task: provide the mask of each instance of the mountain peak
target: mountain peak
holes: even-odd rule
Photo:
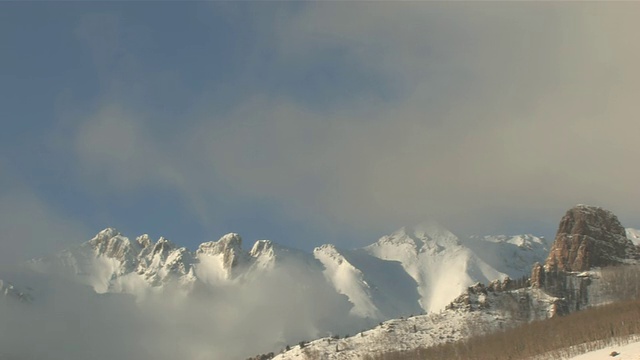
[[[434,241],[441,245],[455,245],[459,244],[459,238],[455,235],[449,230],[441,225],[433,221],[421,223],[415,226],[411,229],[413,234],[424,241]]]
[[[249,253],[251,257],[258,257],[263,254],[271,253],[272,255],[273,251],[273,242],[269,240],[258,240],[253,246]]]
[[[144,234],[142,235],[137,237],[136,239],[136,243],[142,248],[146,248],[152,245],[152,240],[151,240],[149,235],[148,234]]]
[[[248,256],[242,249],[242,239],[237,233],[229,233],[220,238],[218,241],[209,242],[201,244],[196,252],[197,255],[202,255],[213,256],[222,255],[222,260],[223,268],[229,277],[231,269],[237,266],[241,261],[245,260]]]
[[[111,238],[121,234],[116,228],[108,227],[97,233],[96,237],[100,237]]]
[[[137,255],[136,249],[132,249],[131,243],[128,238],[123,236],[115,228],[108,228],[101,231],[93,238],[88,242],[89,246],[94,249],[96,256],[104,256],[108,258],[113,258],[124,262]]]
[[[241,251],[242,239],[237,233],[228,233],[220,238],[218,241],[212,241],[203,243],[198,247],[197,253],[201,254],[210,255],[215,255],[232,251],[239,252]]]
[[[547,271],[555,269],[563,271],[584,271],[594,267],[618,264],[629,258],[634,250],[634,245],[627,237],[625,229],[613,213],[600,207],[579,204],[567,211],[560,222],[556,236],[549,255],[545,263],[545,267]]]

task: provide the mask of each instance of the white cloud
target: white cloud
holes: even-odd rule
[[[0,324],[0,356],[9,358],[86,359],[244,359],[262,352],[277,351],[285,346],[326,335],[327,328],[344,334],[358,331],[370,324],[365,320],[349,316],[350,305],[345,296],[335,293],[319,271],[305,271],[305,265],[289,268],[285,266],[248,281],[231,283],[216,289],[199,288],[185,297],[182,291],[166,285],[161,292],[136,302],[132,296],[121,294],[95,294],[91,288],[65,281],[50,272],[43,278],[22,274],[22,286],[31,285],[36,293],[31,304],[17,304],[0,297],[0,314],[3,320]]]

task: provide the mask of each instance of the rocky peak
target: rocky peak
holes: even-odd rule
[[[130,240],[126,237],[122,236],[115,228],[108,228],[98,233],[93,239],[91,239],[88,243],[90,247],[94,249],[96,256],[104,256],[110,258],[116,259],[122,262],[131,262],[137,255],[137,249],[133,249]]]
[[[634,245],[626,236],[625,230],[620,223],[615,215],[609,211],[596,206],[578,205],[567,211],[561,221],[553,245],[544,266],[546,271],[584,271],[596,267],[619,264],[633,256],[634,250]]]
[[[410,249],[417,254],[423,252],[437,253],[449,248],[453,248],[460,245],[460,241],[458,237],[445,228],[434,222],[425,222],[412,227],[403,227],[396,231],[390,235],[382,237],[375,243],[369,246],[369,248],[380,247],[402,247]]]
[[[152,245],[152,241],[147,233],[137,237],[136,239],[136,243],[142,248],[146,248]]]
[[[273,247],[273,243],[269,240],[258,240],[254,245],[250,251],[250,256],[256,258],[264,254],[270,254],[272,255],[274,251]]]
[[[316,257],[316,259],[318,254],[322,254],[338,259],[339,263],[341,263],[343,257],[335,246],[336,245],[330,244],[324,244],[320,246],[315,248],[314,247],[313,253]]]
[[[160,258],[166,259],[170,252],[176,248],[174,244],[169,240],[163,237],[160,237],[160,238],[156,243],[153,248],[152,252],[152,256],[158,255],[158,254],[162,257]]]
[[[222,254],[223,258],[223,266],[228,271],[239,264],[246,255],[243,251],[241,246],[242,244],[242,239],[237,233],[230,233],[225,235],[217,241],[204,243],[200,245],[197,251],[197,255],[203,255],[214,256]]]
[[[412,228],[411,231],[413,234],[424,242],[434,242],[441,246],[445,246],[459,245],[459,238],[450,231],[444,227],[434,222],[426,222],[417,225]]]
[[[93,240],[98,239],[104,240],[105,239],[109,239],[121,234],[118,230],[114,228],[108,227],[101,231],[97,234],[96,235]]]

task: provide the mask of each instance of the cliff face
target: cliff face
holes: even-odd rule
[[[635,246],[626,236],[626,232],[614,214],[604,209],[592,206],[579,205],[567,211],[560,223],[556,237],[544,266],[546,271],[562,271],[566,272],[585,271],[593,267],[599,267],[619,264],[634,256]]]
[[[590,273],[586,271],[596,267],[602,267],[627,263],[637,257],[637,247],[626,237],[626,232],[614,214],[602,208],[583,205],[578,205],[568,211],[561,220],[554,242],[544,265],[537,263],[533,267],[530,280],[532,287],[541,289],[548,294],[561,299],[556,305],[555,313],[560,314],[571,312],[587,306],[591,303],[590,287],[592,280]]]

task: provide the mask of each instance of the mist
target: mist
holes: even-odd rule
[[[29,288],[33,298],[31,303],[22,303],[6,297],[0,297],[0,358],[15,359],[64,359],[68,360],[103,359],[241,359],[261,353],[278,352],[288,344],[292,346],[301,341],[337,334],[343,335],[366,329],[373,322],[351,316],[349,312],[351,305],[344,296],[336,294],[320,273],[293,271],[293,267],[284,266],[245,283],[210,288],[201,284],[188,294],[178,286],[166,285],[161,293],[151,291],[142,299],[130,295],[113,293],[97,294],[91,287],[78,284],[65,276],[56,276],[19,271],[10,276],[21,289]]]

